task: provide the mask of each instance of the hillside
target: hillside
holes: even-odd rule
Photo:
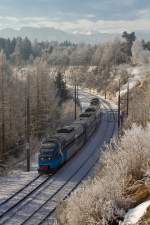
[[[73,33],[64,31],[60,29],[50,28],[43,28],[27,27],[23,27],[19,30],[8,28],[0,30],[0,37],[7,38],[22,37],[22,38],[27,37],[31,40],[33,41],[36,39],[39,41],[54,41],[63,42],[67,40],[72,42],[75,43],[82,43],[93,44],[106,42],[112,40],[113,40],[114,37],[118,36],[117,34],[113,34],[97,33],[89,34]]]
[[[150,169],[149,163],[150,151],[149,153],[150,145],[150,127],[149,123],[150,95],[149,91],[150,89],[150,71],[147,70],[147,65],[132,69],[139,72],[142,70],[143,73],[138,80],[138,86],[133,80],[137,81],[137,75],[130,73],[130,77],[132,81],[131,84],[136,84],[130,86],[130,93],[129,116],[124,122],[124,133],[120,140],[114,140],[113,144],[108,146],[100,158],[100,160],[95,169],[94,177],[85,182],[64,202],[57,208],[57,224],[73,225],[100,224],[104,225],[113,224],[117,225],[120,220],[120,225],[137,224],[133,222],[138,220],[142,217],[140,224],[149,224],[149,211],[143,216],[150,203],[150,202],[145,202],[150,199],[150,177],[149,173]],[[130,209],[140,205],[142,203],[146,205],[145,208],[141,206],[139,215],[138,208],[130,212]],[[125,90],[122,94],[122,99],[126,97]],[[116,96],[111,95],[112,100],[116,100]],[[125,81],[121,88],[124,90]],[[132,71],[130,67],[128,67],[128,71]],[[122,110],[127,108],[122,106]],[[132,124],[137,123],[138,125]]]
[[[103,76],[99,77],[99,85],[101,82],[101,89],[96,84],[95,87],[102,96],[105,92],[105,87],[107,87],[107,97],[113,100],[117,105],[118,97],[118,93],[119,79],[121,86],[121,111],[124,111],[125,115],[122,130],[122,136],[107,147],[100,158],[100,160],[96,167],[94,176],[84,183],[65,201],[57,208],[57,224],[73,225],[98,224],[103,225],[122,224],[120,225],[138,224],[142,225],[149,224],[150,216],[149,218],[150,192],[150,177],[149,173],[150,169],[149,161],[150,153],[150,117],[149,113],[150,107],[150,70],[149,63],[137,63],[136,65],[128,64],[124,64],[113,67],[108,76],[107,73],[107,79],[103,84]],[[87,75],[83,83],[84,87],[88,84],[92,77],[97,76],[98,67],[85,68],[81,68],[77,70]],[[129,84],[129,114],[127,118],[126,114],[127,81]],[[91,88],[94,89],[94,80],[91,84]]]
[[[66,82],[72,85],[75,84],[81,86],[81,90],[87,88],[96,93],[113,101],[118,105],[119,83],[120,83],[121,102],[120,107],[124,116],[122,125],[117,139],[110,145],[106,149],[100,157],[100,161],[96,166],[94,175],[76,191],[64,202],[59,206],[57,219],[58,224],[74,225],[78,224],[109,225],[116,224],[124,219],[131,208],[143,203],[145,205],[149,199],[149,142],[150,130],[149,126],[150,94],[150,42],[142,42],[137,40],[134,32],[130,33],[124,32],[123,35],[124,39],[97,45],[96,46],[83,44],[75,45],[67,42],[63,43],[37,42],[33,43],[27,38],[23,39],[19,38],[11,40],[1,39],[1,48],[5,51],[1,51],[0,58],[1,63],[0,68],[4,69],[4,73],[0,73],[2,94],[0,100],[2,108],[2,114],[0,123],[2,132],[1,135],[1,155],[2,163],[7,155],[11,152],[10,158],[7,156],[7,162],[11,161],[25,155],[25,148],[18,148],[18,143],[26,141],[26,126],[24,126],[28,117],[26,113],[28,95],[30,98],[30,123],[31,127],[30,144],[41,141],[48,134],[52,135],[55,130],[66,122],[72,120],[74,113],[74,109],[73,104],[68,102],[68,97],[66,87]],[[129,108],[127,116],[127,91],[129,83]],[[107,123],[109,132],[109,120],[105,119],[102,124]],[[94,143],[99,140],[91,139]],[[103,132],[103,128],[99,130]]]
[[[0,0],[0,225],[38,225],[42,224],[47,225],[150,225],[150,0],[82,0]]]
[[[96,44],[101,43],[112,41],[120,36],[120,33],[104,33],[100,31],[92,33],[87,34],[83,34],[80,32],[74,32],[74,33],[61,30],[61,29],[50,28],[46,27],[37,28],[33,27],[23,27],[20,29],[15,29],[9,28],[1,29],[0,32],[0,37],[3,38],[9,38],[11,39],[15,37],[23,37],[21,38],[28,37],[32,42],[36,39],[39,41],[54,41],[63,42],[67,40],[76,43]],[[150,38],[150,33],[146,32],[142,32],[136,31],[137,36],[139,39],[143,39],[147,42]]]
[[[128,209],[136,206],[147,199],[148,199],[150,192],[149,180],[150,178],[147,172],[147,164],[149,160],[149,149],[150,141],[149,143],[150,127],[145,130],[134,125],[131,130],[127,130],[124,136],[119,143],[116,143],[107,147],[107,148],[103,153],[95,171],[95,177],[82,185],[78,190],[73,193],[70,198],[60,205],[57,212],[58,224],[74,225],[97,224],[118,224],[118,221],[122,221]]]

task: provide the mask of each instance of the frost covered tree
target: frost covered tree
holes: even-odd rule
[[[18,82],[17,77],[14,76],[13,72],[8,65],[5,55],[2,51],[0,54],[0,91],[1,89],[0,98],[0,139],[1,147],[0,145],[1,153],[3,153],[4,154],[8,149],[16,143],[19,138],[24,132],[24,97],[23,99],[24,93],[24,85],[21,84],[23,83],[19,81]],[[22,104],[19,103],[21,102]]]
[[[57,91],[57,96],[61,97],[60,98],[60,100],[61,102],[67,99],[68,92],[66,88],[66,84],[64,80],[63,74],[62,74],[59,72],[58,72],[55,78],[55,84]]]
[[[1,89],[0,96],[0,108],[1,114],[0,127],[1,133],[0,138],[1,142],[0,140],[1,146],[0,145],[1,153],[4,153],[5,151],[5,139],[6,135],[5,124],[6,123],[5,114],[6,106],[5,101],[6,85],[6,79],[7,81],[6,74],[6,59],[5,55],[2,50],[0,53],[0,91]]]
[[[145,64],[150,63],[150,50],[149,52],[146,48],[145,50],[144,47],[141,41],[137,40],[133,43],[132,50],[131,48],[132,52],[132,60],[133,64]]]
[[[137,181],[141,179],[140,185],[143,183],[142,180],[144,178],[147,171],[150,167],[149,163],[150,151],[149,152],[150,140],[149,138],[150,134],[150,125],[145,129],[139,127],[134,124],[131,130],[127,130],[119,143],[114,143],[106,148],[106,150],[101,153],[100,161],[97,166],[95,173],[95,177],[91,180],[90,179],[82,184],[79,188],[74,191],[68,199],[61,203],[56,212],[57,220],[56,224],[59,225],[65,224],[66,225],[98,225],[119,224],[119,220],[123,219],[123,217],[128,209],[133,207],[136,202],[131,198],[138,183]],[[139,191],[135,192],[136,197],[135,200],[139,201],[140,197],[142,198],[142,191],[138,192]],[[135,185],[131,186],[135,181]],[[147,195],[149,196],[149,191]],[[143,193],[145,194],[145,190]],[[145,198],[144,194],[143,197]]]
[[[44,136],[44,135],[49,134],[53,131],[53,128],[56,124],[56,119],[57,117],[59,123],[59,119],[58,98],[56,98],[56,93],[55,86],[53,80],[51,80],[48,72],[48,68],[47,64],[43,61],[39,59],[37,59],[34,64],[33,70],[30,74],[30,89],[31,109],[31,122],[32,134],[33,136],[37,136],[39,139]]]
[[[81,44],[77,46],[72,52],[70,56],[70,64],[74,66],[82,66],[89,65],[91,61],[92,53],[92,49],[90,48],[91,47],[83,44]]]
[[[133,43],[136,39],[135,32],[127,33],[129,32],[124,31],[122,35],[122,38],[124,38],[126,42],[125,42],[123,46],[124,51],[124,53],[125,51],[128,56],[132,56],[132,51],[131,50]]]
[[[68,49],[62,47],[58,47],[56,45],[54,49],[54,46],[53,48],[51,47],[48,51],[48,55],[46,56],[48,60],[48,63],[51,65],[58,65],[65,66],[69,65],[69,55],[70,53]]]

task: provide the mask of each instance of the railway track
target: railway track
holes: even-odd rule
[[[110,111],[113,116],[113,121],[110,122],[114,122],[114,123],[111,129],[107,128],[108,132],[109,130],[109,136],[106,138],[105,143],[105,144],[101,145],[101,149],[104,149],[106,144],[110,142],[110,139],[115,135],[113,134],[117,133],[117,128],[118,130],[117,124],[115,123],[117,116],[116,111],[113,110],[110,103],[105,100],[101,99],[102,103],[105,109],[106,106],[109,107],[108,112]],[[95,158],[93,158],[94,162],[89,168],[85,174],[73,188],[72,186],[72,190],[65,195],[64,196],[61,200],[63,200],[70,195],[73,190],[77,188],[84,179],[85,178],[88,176],[89,176],[91,170],[99,160],[100,153],[99,151],[99,156],[98,156]],[[54,223],[55,218],[54,211],[56,210],[56,206],[53,210],[49,211],[49,212],[41,222],[37,223],[37,225],[50,225]],[[103,118],[106,120],[107,120],[107,118]],[[95,96],[94,94],[93,96]],[[89,99],[91,99],[90,97]],[[96,147],[97,149],[97,146]]]
[[[4,202],[0,204],[0,224],[15,225],[23,225],[27,224],[32,225],[37,225],[45,223],[46,220],[52,216],[59,202],[68,196],[81,182],[87,176],[98,159],[98,151],[99,147],[103,145],[104,141],[107,142],[109,141],[113,134],[115,129],[115,123],[107,124],[105,121],[107,118],[110,110],[106,111],[103,115],[102,125],[98,128],[98,132],[97,132],[92,136],[92,140],[84,146],[80,153],[75,156],[74,160],[69,162],[56,174],[52,178],[46,177],[41,177],[39,176],[29,183],[23,188],[16,193]],[[96,133],[100,132],[103,126],[103,131],[100,136]],[[98,142],[95,141],[99,138]]]
[[[17,195],[23,191],[29,186],[37,180],[40,176],[39,174],[38,176],[37,176],[33,179],[20,189],[8,198],[2,202],[0,203],[0,207],[1,207],[12,199]]]
[[[7,199],[5,201],[0,204],[0,223],[1,225],[1,220],[3,220],[3,219],[8,213],[14,209],[24,201],[28,198],[39,189],[50,179],[49,177],[45,177],[38,175],[38,176],[28,183],[22,188]]]

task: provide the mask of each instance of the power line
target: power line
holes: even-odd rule
[[[26,108],[26,145],[27,161],[27,172],[31,171],[30,170],[30,80],[29,75],[28,73],[27,80],[27,93]]]
[[[77,87],[76,80],[75,78],[75,82],[74,93],[74,106],[75,104],[74,117],[76,121],[77,115]]]
[[[119,134],[120,124],[120,107],[121,109],[120,100],[120,78],[119,80],[119,88],[118,101],[118,132]]]
[[[127,111],[126,112],[128,118],[129,110],[129,80],[128,78],[127,89]]]

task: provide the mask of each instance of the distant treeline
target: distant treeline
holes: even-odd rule
[[[30,63],[37,57],[45,57],[48,64],[53,65],[66,65],[64,66],[71,65],[97,65],[101,59],[101,53],[107,49],[110,50],[110,46],[115,53],[115,57],[114,59],[116,64],[124,63],[129,62],[132,54],[131,51],[132,45],[136,38],[135,34],[134,32],[130,33],[124,32],[122,35],[122,39],[115,40],[113,43],[105,43],[97,45],[77,44],[72,43],[66,40],[66,41],[62,43],[58,43],[57,41],[53,42],[44,41],[39,43],[36,39],[33,43],[27,38],[13,38],[12,40],[8,39],[0,38],[0,50],[3,50],[8,60],[12,63],[16,65],[20,65]],[[145,42],[143,39],[142,43],[144,48],[150,50],[150,42]]]
[[[34,58],[39,57],[45,52],[50,53],[52,53],[54,47],[61,47],[59,48],[66,47],[73,47],[77,46],[75,44],[68,41],[66,41],[62,43],[58,43],[57,41],[53,42],[46,42],[48,41],[39,42],[36,40],[33,42],[32,42],[26,37],[24,38],[19,37],[11,39],[0,38],[0,50],[3,50],[7,58],[8,59],[13,63],[20,63],[21,61],[25,63],[26,62],[27,63],[33,60]],[[19,60],[19,62],[16,61]]]

